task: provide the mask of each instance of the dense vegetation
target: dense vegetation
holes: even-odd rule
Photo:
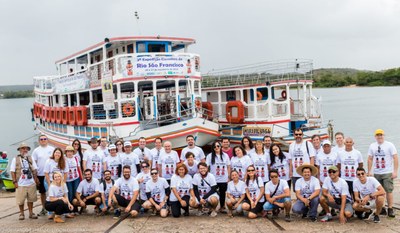
[[[15,98],[21,98],[34,97],[34,92],[31,90],[26,90],[24,91],[8,91],[1,93],[0,94],[0,98],[8,99]]]
[[[353,85],[362,86],[393,86],[400,85],[400,68],[391,69],[382,71],[361,71],[353,69],[320,69],[314,70],[314,81],[315,79],[314,87],[340,87]]]

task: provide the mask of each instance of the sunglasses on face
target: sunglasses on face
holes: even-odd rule
[[[304,134],[295,134],[295,136],[302,136]]]
[[[40,141],[47,141],[47,138],[41,138]]]
[[[248,169],[250,170],[247,170],[247,172],[254,172],[256,170],[252,169]]]
[[[152,172],[151,175],[157,175],[159,173],[157,172]]]
[[[333,174],[337,172],[334,170],[329,170],[328,173],[330,174],[334,173]]]
[[[357,176],[364,176],[366,174],[363,172],[361,173],[357,173]]]
[[[148,168],[150,166],[145,165],[140,167],[144,168]]]
[[[220,145],[215,145],[214,148],[220,148]]]

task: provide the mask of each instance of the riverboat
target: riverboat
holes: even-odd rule
[[[265,135],[270,135],[274,141],[286,145],[294,141],[293,130],[297,128],[302,128],[306,139],[310,139],[312,135],[320,135],[323,140],[332,136],[332,124],[324,122],[321,105],[321,99],[312,94],[313,74],[313,60],[301,59],[294,59],[260,63],[212,71],[203,76],[202,83],[202,103],[203,113],[207,118],[217,120],[220,125],[221,136],[227,137],[235,144],[239,144],[243,136],[249,136],[253,141],[262,140]]]
[[[70,144],[76,138],[80,139],[84,148],[88,147],[87,141],[93,137],[107,137],[111,142],[121,138],[132,142],[134,146],[138,144],[138,139],[144,137],[151,148],[155,138],[160,137],[171,142],[174,148],[180,148],[186,145],[185,136],[194,135],[197,145],[203,146],[220,136],[218,123],[204,117],[196,106],[196,99],[201,98],[201,88],[200,55],[188,52],[188,47],[196,43],[195,39],[185,38],[154,36],[135,36],[129,37],[105,38],[103,41],[55,62],[57,74],[53,76],[40,76],[34,77],[34,87],[35,97],[33,112],[35,126],[38,131],[48,136],[51,144],[63,147]]]

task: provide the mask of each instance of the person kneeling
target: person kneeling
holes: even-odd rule
[[[64,220],[60,217],[67,212],[66,217],[69,218],[75,217],[70,213],[73,209],[73,206],[69,203],[67,186],[62,180],[62,175],[58,172],[53,172],[53,181],[49,187],[48,196],[46,200],[45,207],[47,211],[55,211],[54,222],[59,223],[64,223]]]
[[[190,200],[190,207],[199,209],[198,216],[205,215],[209,207],[211,212],[210,216],[213,217],[217,216],[217,212],[215,210],[218,205],[219,200],[219,196],[216,192],[217,186],[216,180],[214,175],[208,172],[208,165],[204,162],[199,162],[198,167],[199,173],[196,173],[193,178],[192,185],[193,183],[193,189],[195,197]]]
[[[355,200],[353,207],[359,219],[368,219],[372,213],[375,208],[375,212],[372,220],[376,223],[379,223],[380,221],[379,215],[385,202],[385,197],[386,193],[384,189],[377,179],[373,177],[367,177],[366,173],[364,168],[357,168],[357,175],[358,179],[354,181],[353,185]]]
[[[108,206],[112,206],[112,201],[121,207],[125,207],[125,213],[129,213],[132,217],[136,217],[138,214],[140,209],[140,205],[137,200],[139,193],[139,184],[136,178],[131,176],[131,169],[130,165],[125,165],[123,168],[123,177],[119,178],[114,184],[110,191],[108,201]],[[120,211],[116,209],[115,217],[120,217]]]
[[[228,183],[228,186],[226,194],[226,203],[228,210],[228,215],[229,217],[233,217],[233,210],[235,210],[237,214],[238,213],[242,213],[243,212],[242,205],[244,200],[246,196],[246,185],[244,181],[239,180],[239,175],[237,171],[236,170],[232,170],[230,176],[232,180]]]
[[[160,216],[164,218],[168,216],[167,202],[170,194],[170,189],[168,183],[165,178],[159,177],[158,170],[154,168],[150,171],[151,176],[151,180],[147,181],[146,186],[146,193],[148,200],[143,203],[143,208],[148,209],[152,209],[160,212]]]
[[[77,191],[73,200],[73,205],[76,209],[79,205],[81,208],[80,213],[82,213],[86,211],[87,204],[88,205],[95,205],[98,209],[101,203],[100,190],[100,185],[98,180],[92,178],[92,173],[91,169],[86,169],[84,172],[84,177],[85,179],[80,182],[78,186]]]
[[[317,169],[315,166],[308,164],[304,164],[298,167],[297,167],[296,171],[298,174],[302,174],[302,178],[301,178],[296,181],[295,188],[297,200],[293,206],[293,212],[298,214],[302,214],[303,218],[309,217],[310,221],[314,222],[317,221],[317,210],[319,203],[320,183],[318,179],[314,177],[317,173]]]
[[[180,217],[182,208],[184,211],[184,216],[189,216],[189,205],[190,197],[195,198],[194,191],[193,193],[192,177],[188,173],[188,169],[185,164],[181,163],[176,166],[175,175],[172,176],[171,181],[171,194],[170,199],[171,209],[173,217]]]
[[[249,211],[248,216],[248,218],[252,219],[257,218],[257,215],[262,212],[264,203],[265,202],[264,193],[264,184],[262,178],[257,176],[255,172],[255,168],[253,165],[249,165],[247,169],[246,182],[245,182],[247,186],[246,191],[246,198],[242,206],[244,210]]]
[[[265,193],[266,201],[263,207],[264,211],[266,211],[267,217],[271,214],[271,211],[273,211],[274,215],[280,214],[279,213],[280,208],[285,209],[285,221],[290,222],[291,220],[290,216],[291,204],[290,189],[286,180],[279,179],[279,174],[277,170],[274,169],[269,171],[269,176],[271,180],[265,185]]]

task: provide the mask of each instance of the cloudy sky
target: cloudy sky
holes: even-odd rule
[[[396,67],[400,67],[400,1],[394,0],[206,0],[46,0],[0,0],[0,77],[0,85],[23,84],[31,84],[33,76],[55,74],[55,61],[103,40],[106,37],[137,35],[155,35],[189,37],[198,40],[190,51],[201,54],[202,60],[202,73],[213,69],[245,65],[265,61],[298,58],[314,59],[314,68],[329,68],[333,67],[378,70]],[[139,12],[139,23],[134,16],[135,10]]]

